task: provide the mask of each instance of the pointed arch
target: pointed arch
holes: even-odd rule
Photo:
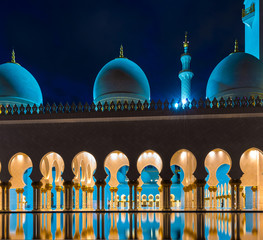
[[[55,167],[56,173],[55,179],[54,180],[57,186],[58,185],[62,185],[62,176],[61,178],[65,166],[63,158],[57,153],[53,152],[49,152],[43,156],[40,162],[40,170],[43,176],[42,181],[45,184],[52,184],[53,180],[52,173],[52,168]]]
[[[11,176],[11,177],[10,181],[12,185],[11,188],[13,189],[20,188],[24,188],[26,185],[23,179],[24,174],[28,168],[33,167],[33,166],[32,162],[30,158],[27,154],[20,152],[12,156],[10,160],[9,159],[8,169]]]
[[[218,148],[209,152],[206,157],[204,163],[206,169],[207,169],[209,176],[207,183],[210,186],[216,186],[219,182],[216,175],[217,171],[222,165],[226,164],[230,166],[229,171],[227,172],[229,172],[232,165],[232,161],[230,156],[225,150]]]
[[[117,187],[119,184],[119,182],[117,178],[117,174],[120,169],[124,166],[130,166],[129,161],[126,155],[122,152],[118,150],[116,150],[107,155],[107,156],[104,162],[104,167],[105,167],[109,170],[110,174],[110,179],[108,183],[110,186],[111,187]]]
[[[193,174],[197,166],[197,161],[193,153],[190,151],[186,149],[180,149],[182,150],[178,150],[172,157],[170,162],[170,166],[175,165],[179,166],[183,171],[184,173],[184,180],[183,178],[182,183],[185,187],[186,186],[193,183],[195,180],[195,178]]]
[[[93,179],[93,175],[96,170],[97,166],[97,163],[95,157],[90,153],[86,151],[81,151],[83,152],[79,152],[73,159],[72,164],[72,168],[74,175],[75,173],[74,182],[77,183],[83,183],[81,184],[89,187],[93,187],[95,183]]]
[[[262,179],[260,179],[263,173],[263,153],[260,149],[252,147],[244,152],[241,157],[240,160],[240,167],[244,174],[241,178],[242,185],[245,186],[259,186]]]

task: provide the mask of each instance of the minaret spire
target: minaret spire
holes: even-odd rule
[[[183,43],[184,48],[184,52],[187,53],[188,52],[189,42],[187,39],[188,32],[186,30],[185,35],[185,41]]]
[[[121,45],[120,48],[120,53],[119,58],[124,58],[123,47],[123,45]]]
[[[234,48],[234,53],[239,52],[238,41],[236,38]]]
[[[179,73],[179,77],[181,81],[181,100],[183,104],[186,102],[186,99],[190,100],[191,98],[191,81],[194,75],[192,71],[193,70],[190,70],[191,55],[188,53],[189,43],[188,38],[188,34],[189,33],[185,32],[185,41],[183,42],[184,52],[181,56],[182,68],[182,69]]]
[[[12,63],[16,63],[15,57],[15,53],[14,49],[12,49],[11,62]]]

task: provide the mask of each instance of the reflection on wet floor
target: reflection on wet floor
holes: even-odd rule
[[[263,228],[259,228],[263,222],[263,213],[227,213],[219,212],[209,213],[159,213],[149,212],[127,213],[124,212],[120,213],[22,213],[0,214],[1,239],[6,239],[263,239]]]

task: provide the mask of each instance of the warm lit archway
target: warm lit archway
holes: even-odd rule
[[[223,208],[230,208],[230,187],[229,183],[230,177],[229,179],[228,173],[232,165],[232,161],[228,153],[222,149],[217,148],[209,152],[205,159],[205,167],[208,173],[207,179],[207,183],[205,187],[205,206],[212,209]]]
[[[53,208],[60,209],[63,201],[62,184],[63,186],[62,174],[64,170],[64,162],[61,156],[58,154],[54,152],[50,152],[46,154],[45,154],[41,160],[40,163],[40,170],[43,176],[42,180],[40,181],[42,182],[41,195],[42,209],[49,210]]]
[[[263,152],[259,149],[255,148],[251,148],[249,149],[243,153],[240,159],[240,167],[244,174],[241,178],[241,185],[246,188],[244,188],[243,191],[243,196],[245,197],[246,203],[245,201],[246,208],[250,209],[252,208],[254,209],[258,209],[262,210],[263,208]]]
[[[123,152],[116,150],[107,155],[107,156],[104,163],[105,171],[107,172],[108,176],[106,180],[107,184],[105,189],[106,195],[106,201],[108,209],[127,208],[128,206],[128,197],[129,191],[127,181],[126,173],[128,172],[129,166],[129,161],[127,157]],[[122,195],[122,198],[118,197]],[[124,197],[125,195],[125,201],[124,199],[123,195]]]
[[[86,151],[82,151],[75,156],[72,162],[72,169],[75,176],[73,180],[74,182],[74,190],[75,188],[74,194],[75,194],[73,198],[75,201],[74,200],[75,209],[78,210],[82,205],[82,210],[87,210],[85,209],[92,210],[93,208],[93,199],[94,192],[94,187],[95,183],[93,178],[94,172],[95,172],[97,167],[97,163],[94,156]]]
[[[16,209],[19,210],[28,209],[28,210],[33,208],[33,202],[31,182],[32,182],[29,176],[31,174],[33,165],[31,160],[27,154],[20,152],[11,157],[11,158],[8,165],[8,169],[11,176],[10,183],[11,183],[10,198],[10,209],[12,210]]]
[[[137,189],[139,193],[138,198],[138,205],[139,209],[143,207],[144,208],[161,208],[160,203],[159,201],[161,197],[160,196],[159,188],[161,184],[161,178],[159,175],[162,169],[163,165],[162,160],[159,154],[152,150],[147,150],[140,155],[137,162],[137,167],[139,174],[140,172],[139,184]],[[157,201],[156,200],[156,196],[158,196]]]

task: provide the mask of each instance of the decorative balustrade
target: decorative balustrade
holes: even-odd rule
[[[255,98],[253,97],[246,98],[248,97],[239,98],[237,97],[233,99],[229,98],[226,99],[222,98],[218,101],[215,97],[212,101],[208,98],[204,100],[201,97],[198,101],[194,99],[192,101],[186,100],[185,105],[180,101],[177,102],[173,100],[169,102],[168,100],[163,101],[159,100],[156,102],[153,100],[150,102],[145,101],[143,104],[141,101],[136,102],[132,101],[129,104],[126,100],[123,104],[119,100],[117,103],[113,102],[110,103],[106,102],[103,105],[99,102],[96,106],[93,102],[90,106],[87,102],[83,106],[82,103],[75,104],[74,101],[70,106],[68,102],[64,105],[61,103],[58,104],[54,103],[51,105],[47,102],[44,106],[42,104],[38,106],[35,104],[32,106],[29,105],[25,106],[23,104],[19,106],[15,105],[9,105],[5,106],[0,104],[0,117],[6,115],[32,115],[36,114],[39,115],[44,114],[48,115],[53,114],[84,113],[99,112],[137,112],[156,111],[154,112],[163,111],[178,112],[183,112],[187,110],[191,110],[208,109],[234,109],[255,108],[259,108],[263,107],[263,101],[258,97]]]

